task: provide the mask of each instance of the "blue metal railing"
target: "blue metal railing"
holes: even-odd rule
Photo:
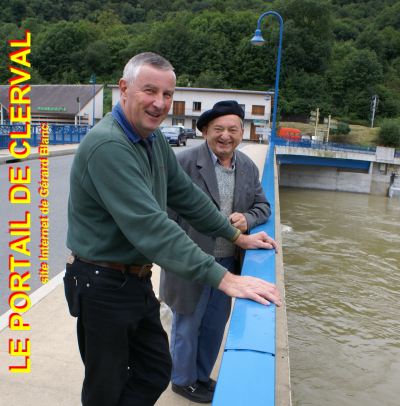
[[[213,401],[213,406],[232,406],[257,405],[274,406],[275,402],[275,339],[276,309],[275,305],[265,306],[246,299],[236,299],[218,378],[218,383]],[[241,275],[257,276],[269,282],[275,283],[275,252],[271,250],[250,250],[246,253]],[[271,216],[268,222],[255,228],[251,232],[265,231],[275,239],[275,206],[274,173],[274,147],[270,146],[264,169],[261,183],[265,193],[271,205]]]
[[[363,153],[372,155],[376,153],[376,147],[371,147],[355,145],[347,144],[333,143],[329,143],[310,141],[290,141],[282,139],[277,138],[275,141],[275,145],[296,147],[303,148],[309,148],[323,150],[342,151],[346,151]],[[400,150],[396,148],[394,156],[396,157],[400,157]]]
[[[90,126],[67,125],[49,124],[49,142],[51,145],[60,144],[68,144],[79,143],[89,130]],[[25,125],[0,125],[0,149],[7,149],[10,141],[10,132],[25,132]],[[32,146],[39,146],[41,138],[40,124],[31,125],[31,136],[28,143]]]
[[[353,145],[349,144],[329,143],[320,142],[312,141],[290,141],[282,139],[276,138],[275,145],[280,146],[286,146],[303,148],[307,148],[323,150],[342,151],[361,152],[359,153],[371,154],[371,155],[376,153],[376,147],[372,147]]]

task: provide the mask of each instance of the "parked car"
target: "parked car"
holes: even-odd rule
[[[184,130],[186,134],[187,138],[194,139],[196,138],[196,131],[190,128],[184,128]]]
[[[184,128],[180,126],[167,126],[161,128],[161,131],[164,135],[170,144],[178,146],[178,147],[182,145],[186,147],[187,137]]]

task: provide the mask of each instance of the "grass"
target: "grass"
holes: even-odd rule
[[[379,131],[379,127],[372,128],[366,127],[359,125],[350,125],[351,131],[349,135],[351,138],[351,143],[362,145],[376,145]]]
[[[359,125],[354,125],[350,124],[350,128],[351,130],[349,134],[343,138],[340,142],[344,142],[352,144],[367,146],[374,146],[376,145],[379,129],[379,127],[373,128],[372,129],[368,127]],[[302,133],[305,133],[313,135],[315,127],[311,124],[298,122],[281,122],[278,124],[282,127],[288,127],[300,129]],[[326,128],[326,127],[320,124],[318,127],[319,129]]]

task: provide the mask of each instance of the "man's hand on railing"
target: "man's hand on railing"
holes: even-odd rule
[[[271,302],[279,306],[282,304],[279,291],[275,285],[258,278],[250,276],[241,276],[235,275],[227,271],[217,288],[229,296],[241,298],[246,298],[268,306]]]
[[[248,227],[247,220],[243,213],[235,212],[229,216],[229,219],[232,225],[237,228],[243,233],[245,233],[247,231]]]
[[[278,252],[278,245],[275,240],[269,236],[264,232],[262,231],[257,233],[248,235],[242,234],[236,239],[234,243],[243,249],[275,249],[276,252]]]

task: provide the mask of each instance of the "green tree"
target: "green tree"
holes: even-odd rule
[[[322,115],[323,113],[330,114],[332,107],[332,101],[329,96],[326,79],[322,75],[314,74],[308,74],[304,72],[297,72],[296,76],[290,76],[285,80],[281,90],[281,94],[282,114],[287,115],[308,116],[310,111],[315,109],[318,106]]]
[[[337,41],[347,41],[356,39],[360,33],[362,27],[355,23],[353,19],[347,18],[340,19],[335,19],[333,29],[334,34]]]
[[[18,28],[16,24],[12,23],[8,23],[0,25],[0,78],[0,82],[5,84],[11,75],[8,69],[9,64],[9,54],[12,50],[10,46],[8,45],[8,41],[12,39],[22,39],[24,36],[24,30]],[[30,56],[28,59],[30,60]]]
[[[117,82],[125,62],[136,53],[144,51],[159,52],[171,61],[176,69],[179,84],[192,85],[202,83],[206,86],[260,90],[274,90],[279,23],[274,17],[268,17],[261,23],[266,45],[257,48],[248,44],[259,15],[269,9],[278,11],[284,18],[284,27],[279,106],[283,114],[307,115],[311,108],[319,107],[322,112],[359,120],[367,120],[370,112],[370,99],[373,94],[379,95],[377,118],[395,117],[400,114],[400,2],[396,0],[381,0],[378,8],[376,2],[361,0],[276,0],[267,4],[261,0],[127,0],[123,3],[112,0],[60,0],[56,2],[49,0],[8,0],[0,9],[0,48],[0,80],[5,84],[9,76],[7,39],[16,38],[27,28],[32,31],[32,83],[44,82],[59,83],[86,82],[94,70],[100,82]]]
[[[377,113],[378,117],[395,117],[400,115],[400,94],[398,90],[391,87],[387,87],[381,84],[377,86],[377,94],[379,98],[379,101]]]
[[[378,136],[379,144],[380,142],[383,146],[399,148],[400,146],[400,118],[395,119],[386,119],[381,122],[380,129]]]
[[[39,71],[41,76],[46,80],[53,83],[64,82],[69,78],[86,81],[93,70],[87,64],[86,54],[88,46],[94,42],[98,33],[95,26],[91,23],[83,21],[76,22],[67,22],[63,21],[52,25],[45,31],[38,35],[33,48],[33,59],[34,65]]]
[[[356,41],[356,46],[360,49],[368,48],[375,51],[376,54],[383,60],[391,60],[400,56],[400,32],[396,29],[392,27],[386,27],[380,31],[374,26],[369,26],[359,35]]]
[[[283,56],[285,63],[283,72],[294,67],[298,70],[317,73],[322,72],[327,68],[329,62],[334,41],[333,30],[333,19],[329,3],[325,1],[307,0],[284,0],[278,5],[278,9],[282,14],[285,21],[284,51]]]
[[[227,87],[227,84],[224,79],[221,73],[216,72],[211,70],[207,70],[205,71],[200,73],[200,74],[195,81],[194,84],[195,87],[206,88],[217,88],[222,89]]]
[[[336,115],[368,119],[370,108],[370,99],[372,95],[376,93],[377,86],[383,80],[383,69],[375,52],[368,50],[360,50],[349,44],[345,43],[336,46],[334,50],[333,61],[330,69],[328,73],[328,83],[335,108],[332,113]]]

